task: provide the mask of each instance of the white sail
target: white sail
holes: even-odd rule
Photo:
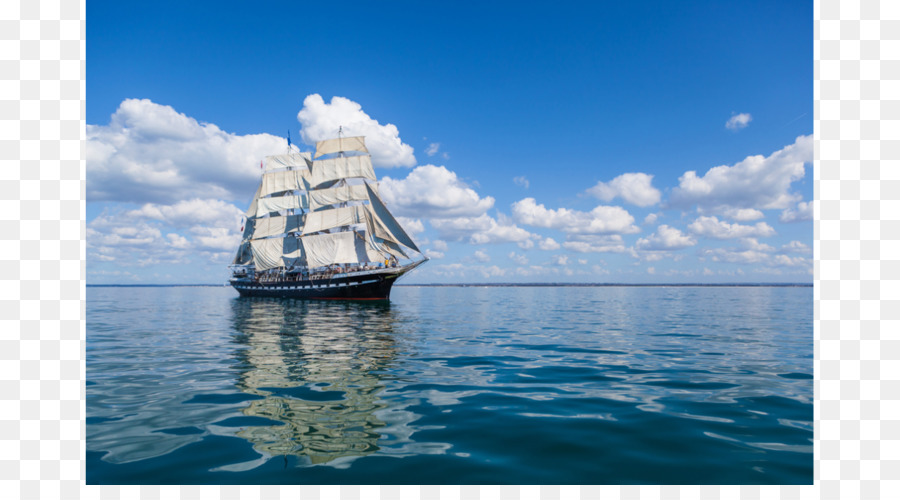
[[[254,240],[284,234],[290,232],[298,231],[303,223],[303,215],[292,215],[288,216],[278,216],[261,218],[255,219],[255,228],[252,237]]]
[[[320,141],[316,142],[316,152],[314,158],[318,158],[323,155],[340,152],[359,151],[367,154],[368,151],[365,145],[364,136],[358,136],[354,137],[345,137]]]
[[[250,240],[254,264],[257,271],[262,271],[283,266],[283,262],[282,258],[283,252],[283,238],[268,238],[270,239]]]
[[[370,202],[370,208],[375,220],[371,221],[373,234],[380,238],[404,245],[417,252],[422,253],[410,237],[391,214],[375,192],[366,183]]]
[[[358,263],[358,258],[355,245],[356,234],[352,231],[329,233],[317,235],[304,236],[301,240],[308,267],[315,268],[335,264]]]
[[[271,194],[285,191],[306,190],[306,185],[303,179],[308,178],[309,174],[308,170],[287,170],[283,171],[270,172],[263,174],[259,194],[260,199]]]
[[[354,224],[365,223],[368,210],[368,205],[357,205],[308,213],[303,227],[302,234],[306,235],[333,228]]]
[[[282,210],[295,209],[308,209],[309,207],[306,193],[300,193],[299,195],[293,194],[282,196],[266,198],[262,198],[258,200],[257,211],[257,215],[265,215],[271,212],[277,212]]]
[[[370,156],[366,155],[359,155],[361,156],[341,157],[314,161],[310,177],[309,182],[312,187],[318,186],[326,182],[348,178],[364,178],[375,180],[376,179]]]
[[[310,153],[304,152],[293,152],[295,153],[280,155],[274,155],[265,157],[265,171],[268,172],[276,169],[292,167],[295,168],[309,168]]]
[[[309,209],[315,211],[325,207],[339,203],[353,201],[363,201],[368,200],[368,193],[364,185],[361,184],[357,185],[345,185],[334,188],[314,190],[309,192]]]
[[[373,245],[370,238],[357,237],[359,238],[355,238],[355,249],[357,256],[358,262],[382,262],[385,258],[383,254],[377,249]]]

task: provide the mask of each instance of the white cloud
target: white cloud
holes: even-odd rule
[[[405,179],[396,180],[390,177],[383,177],[379,187],[379,193],[394,214],[412,217],[443,218],[466,217],[479,217],[494,205],[494,198],[489,196],[482,198],[471,188],[457,178],[457,174],[442,166],[426,165],[414,168]]]
[[[530,185],[530,184],[527,178],[523,176],[518,176],[513,178],[513,181],[515,185],[528,189]]]
[[[696,240],[692,237],[681,232],[679,229],[670,227],[667,225],[660,225],[655,233],[645,238],[641,238],[636,242],[635,247],[638,250],[660,251],[661,250],[676,250],[685,248],[697,244]]]
[[[551,264],[557,266],[567,266],[569,263],[568,259],[570,258],[566,255],[554,255],[551,260]]]
[[[421,220],[407,217],[397,216],[398,221],[407,233],[411,235],[416,235],[421,233],[425,231],[425,227]]]
[[[782,246],[781,250],[782,252],[805,253],[811,253],[809,246],[799,241],[792,241],[787,244]]]
[[[649,213],[644,219],[643,224],[648,225],[650,225],[655,224],[659,217],[659,214],[655,213]]]
[[[716,211],[723,211],[730,208],[783,209],[800,200],[800,194],[790,192],[791,183],[802,178],[805,174],[804,165],[813,161],[813,137],[809,135],[798,137],[794,143],[766,157],[760,155],[748,157],[732,166],[719,166],[712,168],[701,177],[694,171],[688,171],[679,178],[679,186],[673,189],[669,201],[671,205],[684,207],[694,205]]]
[[[145,99],[127,99],[121,103],[107,125],[87,125],[87,198],[89,202],[104,201],[173,203],[179,200],[198,198],[214,198],[232,200],[249,200],[260,175],[259,162],[266,155],[286,151],[285,139],[266,134],[240,136],[224,132],[215,125],[198,121],[176,111],[172,107],[157,104]]]
[[[742,238],[740,241],[742,246],[746,249],[751,250],[771,253],[776,249],[770,245],[764,243],[760,243],[756,238]]]
[[[542,250],[546,250],[550,251],[560,249],[560,244],[553,239],[548,237],[538,243],[538,247]]]
[[[438,153],[438,152],[440,148],[440,143],[430,143],[428,147],[426,148],[425,153],[429,156],[433,156]]]
[[[518,254],[511,252],[508,256],[510,260],[511,260],[517,264],[523,266],[528,264],[528,260],[526,256]]]
[[[428,258],[433,259],[439,259],[444,258],[445,254],[442,252],[435,250],[430,249],[426,249],[425,254]]]
[[[474,253],[474,258],[476,261],[484,263],[490,261],[490,257],[484,250],[480,249]]]
[[[778,220],[783,223],[787,223],[813,220],[813,201],[808,202],[798,202],[795,209],[788,207],[782,212]]]
[[[189,228],[196,226],[229,228],[237,232],[244,212],[234,205],[221,200],[197,199],[176,202],[172,205],[164,205],[152,203],[144,204],[140,209],[132,210],[126,213],[126,217],[132,217],[150,219],[162,221],[171,226],[178,229]]]
[[[708,257],[715,262],[725,262],[751,264],[767,262],[770,257],[768,253],[750,249],[721,248],[703,250],[702,255]]]
[[[432,245],[435,250],[442,251],[447,251],[448,247],[447,243],[444,241],[439,239],[433,241]]]
[[[723,216],[736,221],[744,222],[761,219],[765,216],[761,211],[750,208],[743,208],[739,209],[735,208],[727,208],[722,213]]]
[[[607,202],[619,197],[629,203],[643,207],[650,206],[659,203],[661,198],[661,192],[651,185],[653,176],[643,173],[625,173],[615,178],[608,183],[599,182],[593,187],[587,190],[588,194]]]
[[[607,252],[620,253],[626,250],[621,235],[570,235],[562,245],[565,249],[582,253],[596,253]]]
[[[416,165],[413,148],[401,141],[397,127],[392,124],[382,125],[363,111],[361,105],[347,98],[335,96],[327,104],[319,94],[311,94],[304,99],[303,106],[296,117],[302,126],[301,137],[308,145],[314,145],[318,141],[337,137],[339,127],[342,127],[345,136],[365,135],[366,145],[372,157],[373,165],[380,167],[393,167],[397,166],[412,167]]]
[[[497,220],[485,214],[476,217],[460,217],[448,219],[433,219],[429,222],[440,234],[442,239],[460,240],[468,237],[470,243],[480,244],[513,242],[526,249],[533,246],[533,241],[537,236],[517,226],[501,214]]]
[[[738,130],[747,127],[752,120],[752,116],[748,113],[741,113],[732,116],[726,123],[725,127],[730,130]]]
[[[775,230],[770,226],[764,222],[760,222],[752,226],[737,224],[730,224],[715,217],[701,216],[688,226],[688,230],[697,235],[710,238],[721,239],[759,237],[767,237],[775,234]]]
[[[535,198],[526,198],[512,204],[513,216],[517,222],[538,227],[555,229],[575,234],[634,233],[640,230],[633,225],[634,219],[625,209],[617,206],[597,206],[590,212],[583,212],[562,208],[554,210],[548,209],[542,204],[536,204]]]

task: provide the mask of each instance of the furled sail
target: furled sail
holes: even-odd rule
[[[282,171],[270,172],[263,174],[259,194],[260,198],[275,193],[286,191],[305,190],[306,186],[304,179],[308,178],[309,174],[308,170],[286,170]]]
[[[267,156],[265,159],[265,171],[267,172],[278,169],[291,167],[296,168],[309,168],[310,153],[303,152],[299,153],[294,152],[290,154]]]
[[[365,145],[364,136],[358,136],[354,137],[345,137],[320,141],[316,142],[316,152],[314,158],[318,158],[323,155],[340,152],[357,151],[367,153],[368,151]]]
[[[315,211],[325,207],[339,203],[353,201],[363,201],[368,200],[368,192],[364,185],[361,184],[357,185],[345,185],[334,188],[314,190],[309,192],[309,209]]]
[[[354,241],[356,238],[354,230],[335,233],[328,233],[317,235],[304,236],[301,240],[308,267],[315,268],[336,264],[355,263],[359,262]]]
[[[333,228],[366,222],[367,205],[357,205],[313,212],[306,214],[306,220],[301,234],[306,235]]]
[[[340,157],[314,161],[309,181],[311,186],[315,187],[327,182],[347,178],[364,178],[375,180],[376,179],[370,156],[366,155],[358,155],[360,156]]]
[[[285,233],[298,231],[303,224],[303,215],[292,215],[288,216],[278,216],[261,218],[255,219],[255,227],[252,238],[255,240],[283,234]]]
[[[374,235],[385,240],[392,241],[404,245],[417,252],[422,253],[407,233],[403,229],[370,186],[366,184],[370,202],[369,208],[374,216],[368,223],[372,226],[370,229]]]

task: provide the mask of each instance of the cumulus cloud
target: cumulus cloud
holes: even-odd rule
[[[748,208],[743,208],[739,209],[735,208],[727,208],[722,213],[723,216],[736,221],[744,222],[761,219],[765,215],[759,210]]]
[[[513,242],[526,249],[534,245],[533,241],[537,236],[515,225],[508,218],[501,215],[498,219],[483,214],[477,217],[461,217],[445,219],[433,219],[429,222],[439,233],[442,239],[459,240],[468,238],[469,243],[480,244]]]
[[[318,141],[337,137],[339,127],[343,127],[343,133],[347,136],[366,136],[366,145],[372,157],[373,165],[380,167],[393,167],[397,166],[412,167],[416,165],[413,148],[401,141],[397,127],[391,123],[382,125],[363,111],[361,105],[344,97],[332,97],[331,102],[326,104],[320,94],[311,94],[304,99],[303,106],[296,117],[302,126],[301,137],[308,144],[313,145]]]
[[[165,205],[150,203],[144,204],[141,208],[126,212],[127,217],[150,219],[161,221],[176,229],[190,228],[195,226],[230,228],[237,230],[244,212],[234,205],[220,200],[192,199],[178,202],[172,205]]]
[[[593,187],[587,190],[587,193],[603,201],[609,202],[618,196],[626,202],[643,207],[650,206],[659,203],[661,198],[661,192],[651,185],[653,176],[643,173],[625,173],[615,178],[608,183],[599,182]]]
[[[194,199],[166,205],[148,203],[135,210],[106,210],[87,225],[86,241],[92,257],[100,261],[125,260],[147,264],[164,262],[185,263],[193,255],[201,255],[210,262],[227,263],[239,242],[243,211],[233,205],[220,200],[206,200]]]
[[[562,245],[565,249],[581,253],[602,253],[606,252],[621,253],[626,250],[621,235],[570,235]]]
[[[792,241],[787,244],[782,246],[781,252],[802,253],[811,253],[809,246],[799,241]]]
[[[545,250],[549,251],[556,250],[560,248],[560,244],[553,239],[548,237],[543,240],[541,240],[538,246],[541,250]]]
[[[696,245],[697,241],[692,237],[683,233],[678,229],[664,225],[660,225],[655,233],[645,238],[641,238],[636,242],[635,247],[638,250],[660,251],[661,250],[677,250]]]
[[[724,221],[720,221],[717,217],[701,216],[688,226],[688,230],[697,235],[710,238],[721,239],[759,237],[766,237],[775,235],[775,230],[770,226],[764,222],[759,222],[753,226],[737,224],[730,224]]]
[[[428,156],[433,156],[438,153],[438,152],[440,148],[440,143],[430,143],[428,147],[427,147],[425,151]]]
[[[748,113],[741,113],[732,116],[726,123],[725,127],[730,130],[739,130],[747,127],[752,120],[752,116]]]
[[[230,134],[209,123],[202,123],[173,109],[146,99],[127,99],[121,103],[107,125],[87,125],[87,198],[89,202],[103,201],[172,203],[179,200],[198,198],[213,198],[231,200],[249,199],[260,175],[259,162],[264,156],[286,151],[286,143],[284,139],[267,134],[243,135]]]
[[[425,231],[424,223],[421,220],[407,217],[398,216],[396,217],[398,221],[405,230],[405,231],[411,235],[416,235],[421,233]],[[439,251],[443,249],[438,248]]]
[[[813,202],[809,202],[801,202],[797,203],[796,208],[788,208],[783,211],[778,220],[783,223],[787,223],[813,220]]]
[[[518,254],[514,252],[510,252],[508,256],[510,260],[511,260],[517,264],[523,266],[528,264],[528,260],[526,256]]]
[[[526,198],[512,204],[512,210],[513,216],[517,222],[533,226],[560,230],[568,233],[582,234],[634,233],[640,230],[633,225],[634,219],[625,209],[617,206],[597,206],[590,212],[583,212],[564,208],[556,209],[548,209],[542,204],[537,204],[534,198]]]
[[[513,178],[513,181],[515,185],[528,189],[530,184],[527,178],[523,176],[518,176]]]
[[[794,143],[766,157],[760,155],[750,156],[732,166],[719,166],[712,168],[702,176],[698,176],[696,171],[688,171],[679,178],[679,186],[673,189],[669,202],[673,207],[685,207],[694,205],[714,211],[723,211],[731,208],[784,209],[800,200],[800,194],[790,192],[790,187],[793,182],[802,178],[805,174],[804,165],[813,161],[813,139],[810,135],[798,137]]]
[[[441,218],[466,217],[478,217],[494,206],[494,198],[489,196],[482,198],[472,189],[459,179],[455,173],[442,166],[425,165],[414,168],[405,179],[395,179],[386,176],[380,182],[379,193],[394,214],[412,217]]]
[[[476,261],[483,263],[490,261],[490,257],[484,250],[480,249],[475,252],[473,256]]]

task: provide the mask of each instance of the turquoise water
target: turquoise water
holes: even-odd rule
[[[312,302],[272,299],[242,299],[225,287],[87,288],[87,480],[88,484],[809,484],[813,481],[813,289],[808,287],[395,287],[390,303]]]

